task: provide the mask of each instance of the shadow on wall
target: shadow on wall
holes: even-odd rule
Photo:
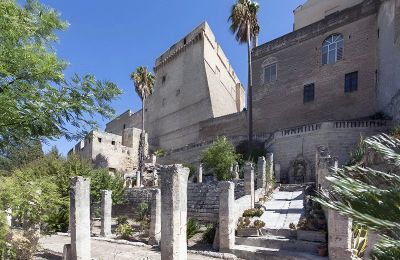
[[[99,153],[93,161],[94,166],[97,168],[108,168],[109,165],[108,160],[104,155],[100,154]]]

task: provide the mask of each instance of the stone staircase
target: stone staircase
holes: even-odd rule
[[[318,252],[319,246],[326,242],[326,236],[318,232],[301,231],[291,230],[288,226],[290,221],[296,225],[301,214],[302,210],[300,201],[303,198],[302,189],[299,185],[296,189],[293,185],[289,187],[284,187],[273,194],[272,200],[264,204],[265,212],[261,218],[267,225],[262,231],[263,236],[255,237],[236,237],[235,247],[232,251],[236,256],[243,259],[262,260],[326,260],[329,257],[319,257]]]

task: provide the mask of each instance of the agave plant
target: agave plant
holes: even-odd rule
[[[371,154],[379,156],[382,160],[379,167],[386,170],[379,170],[358,164],[351,166],[346,166],[340,169],[327,178],[331,185],[331,190],[326,194],[320,193],[318,197],[314,199],[325,206],[334,210],[350,218],[357,224],[363,225],[370,230],[373,230],[380,235],[380,239],[374,248],[370,257],[373,259],[400,259],[400,140],[386,134],[383,134],[366,139],[364,142],[368,151],[366,155]]]

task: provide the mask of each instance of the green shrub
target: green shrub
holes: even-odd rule
[[[154,153],[157,157],[161,157],[165,156],[165,152],[162,148],[158,148]]]
[[[250,162],[256,163],[258,159],[258,157],[265,156],[266,154],[263,142],[255,141],[253,141],[251,148],[251,150],[249,150],[249,142],[247,141],[243,141],[238,144],[236,148],[236,151],[239,155],[243,159],[239,160],[239,164],[243,166],[246,161],[252,161]]]
[[[241,229],[246,228],[250,226],[251,221],[249,217],[240,217],[238,223],[238,228]]]
[[[252,208],[253,209],[249,209],[245,210],[242,216],[245,217],[261,217],[263,215],[264,211],[260,209]]]
[[[117,226],[124,224],[128,224],[128,218],[125,216],[119,216],[118,218],[117,216],[116,223],[117,221]]]
[[[187,224],[187,239],[189,239],[195,235],[200,232],[200,226],[198,222],[194,219],[188,219]]]
[[[265,222],[261,220],[255,220],[253,226],[254,224],[254,227],[258,229],[262,229],[265,225]]]
[[[209,244],[213,244],[216,231],[216,229],[215,225],[211,224],[209,224],[208,226],[207,224],[206,230],[203,235],[202,240],[205,243]]]
[[[149,204],[145,202],[141,202],[138,206],[137,209],[138,215],[136,220],[138,221],[142,221],[146,218],[149,218],[150,212]]]
[[[116,232],[119,237],[123,239],[129,239],[133,235],[134,231],[131,225],[129,224],[122,224],[117,226]]]
[[[229,180],[233,178],[230,169],[231,165],[233,165],[238,158],[235,152],[235,150],[232,144],[226,137],[216,139],[218,140],[208,148],[201,153],[201,161],[204,165],[205,169],[213,171],[218,180],[222,181],[225,180]]]

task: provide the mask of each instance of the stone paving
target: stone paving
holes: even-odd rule
[[[265,227],[267,229],[289,229],[290,222],[297,225],[303,212],[303,199],[304,195],[303,191],[278,191],[272,194],[272,199],[266,202],[263,207],[265,211],[261,218],[266,224]]]
[[[161,258],[160,250],[152,248],[148,246],[136,246],[119,244],[102,241],[95,240],[91,239],[91,245],[92,257],[96,259],[103,260],[125,260],[129,259],[142,260],[160,260]],[[40,243],[44,249],[61,254],[62,254],[64,244],[70,243],[70,237],[57,235],[53,235],[40,238]],[[200,255],[192,254],[188,254],[188,259],[193,260],[215,260],[216,258]],[[62,258],[47,256],[42,256],[35,259],[45,259],[47,260],[60,259]]]

